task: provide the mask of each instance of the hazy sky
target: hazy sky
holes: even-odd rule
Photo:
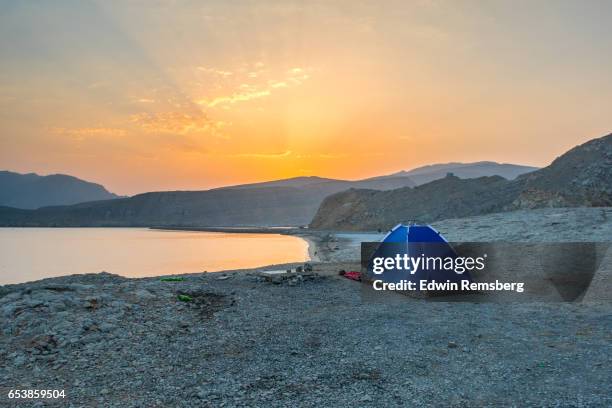
[[[302,175],[314,175],[352,179],[383,174],[435,162],[491,160],[543,166],[570,147],[612,131],[612,1],[437,1],[210,1],[59,1],[0,0],[0,168],[21,172],[66,173],[104,184],[109,190],[122,194],[171,189],[194,189]]]

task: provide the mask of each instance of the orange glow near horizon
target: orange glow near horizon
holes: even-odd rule
[[[480,2],[425,1],[393,2],[381,10],[377,3],[337,1],[311,4],[262,1],[240,5],[214,1],[203,5],[164,3],[149,4],[101,2],[15,5],[0,13],[0,38],[16,38],[16,43],[0,42],[3,65],[0,69],[0,169],[23,172],[64,173],[100,183],[118,195],[158,190],[199,189],[307,175],[347,179],[371,177],[432,163],[488,160],[543,166],[574,145],[609,132],[609,111],[597,107],[612,107],[612,87],[605,67],[610,66],[610,36],[595,30],[607,30],[607,23],[567,26],[573,12],[543,2],[529,6],[535,10],[518,10],[505,2]],[[594,21],[605,15],[582,4],[581,13],[591,13]],[[590,40],[591,51],[580,46]],[[567,64],[568,53],[576,62]]]

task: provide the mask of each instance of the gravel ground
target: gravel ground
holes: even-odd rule
[[[2,387],[0,406],[189,407],[193,406],[340,407],[430,406],[439,407],[612,407],[612,305],[608,303],[492,304],[430,302],[391,293],[384,303],[363,302],[360,284],[337,276],[338,269],[354,269],[355,265],[327,262],[313,265],[320,277],[275,284],[263,281],[249,271],[183,275],[183,281],[169,282],[157,278],[129,279],[109,274],[75,275],[0,287],[0,376]],[[572,215],[556,209],[549,212],[521,214],[471,222],[451,220],[445,225],[466,230],[461,236],[477,236],[477,232],[490,231],[491,222],[516,237],[524,235],[511,229],[539,222],[551,237],[572,222]],[[9,389],[64,389],[67,397],[61,401],[8,401]],[[321,247],[340,249],[319,251],[322,259],[335,261],[352,252],[344,239],[318,237]],[[580,215],[583,229],[605,235],[610,217],[605,213]]]
[[[4,406],[10,406],[5,394],[10,389],[65,389],[67,398],[57,405],[134,407],[207,406],[597,406],[612,406],[611,373],[612,310],[608,304],[547,304],[513,305],[428,302],[392,294],[386,303],[363,303],[358,283],[330,275],[341,265],[319,264],[314,269],[327,276],[290,285],[269,283],[243,272],[186,276],[184,282],[163,282],[157,279],[127,279],[107,274],[70,276],[3,288],[0,351]],[[191,303],[178,300],[180,293],[193,297]]]

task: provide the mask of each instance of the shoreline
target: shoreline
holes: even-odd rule
[[[153,230],[182,231],[207,232],[243,233],[276,234],[281,234],[290,231],[300,230],[300,228],[294,227],[247,227],[249,226],[241,227],[219,227],[175,226],[152,226],[146,228]]]
[[[319,248],[318,241],[314,238],[311,236],[298,236],[301,238],[307,243],[308,249],[307,249],[309,260],[308,262],[321,262],[321,258],[319,257],[319,253],[320,249]]]
[[[431,225],[451,241],[481,241],[540,242],[572,242],[576,240],[582,241],[609,242],[609,230],[612,218],[612,208],[558,208],[520,211],[439,221]],[[152,230],[242,233],[262,233],[297,236],[307,241],[309,262],[320,263],[359,262],[359,239],[354,238],[364,235],[373,235],[373,232],[312,230],[307,228],[233,227],[138,227]],[[274,268],[276,265],[262,265],[251,268],[261,270]],[[8,283],[0,286],[26,284],[39,281],[41,279],[17,283]],[[235,269],[225,269],[209,273],[235,273]],[[201,272],[193,271],[171,275],[193,275]],[[73,275],[61,275],[56,277],[41,278],[46,279],[60,278]],[[146,277],[125,278],[128,279],[142,279]],[[153,280],[158,276],[150,276]]]
[[[204,274],[228,274],[261,271],[266,270],[292,268],[308,263],[319,264],[328,263],[333,261],[329,248],[324,244],[326,234],[307,232],[302,229],[294,228],[278,230],[264,227],[241,227],[237,228],[227,227],[215,227],[211,228],[205,227],[148,227],[149,230],[187,232],[216,232],[241,234],[262,233],[284,235],[296,237],[305,241],[307,246],[306,251],[307,259],[279,264],[275,263],[269,263],[236,269],[225,269],[210,271],[197,270],[193,271],[181,271],[174,273],[165,273],[161,275],[139,276],[127,276],[106,271],[62,274],[54,276],[46,276],[29,280],[14,282],[0,283],[0,297],[5,290],[23,285],[29,285],[52,280],[60,280],[72,278],[76,278],[98,273],[107,274],[134,281],[153,280],[169,276],[196,276]]]
[[[320,255],[327,253],[321,246],[321,234],[305,233],[305,231],[294,228],[289,229],[285,228],[280,229],[260,227],[255,228],[249,227],[241,227],[237,228],[227,227],[202,228],[198,227],[174,227],[170,228],[152,227],[147,227],[142,230],[189,232],[216,232],[241,234],[260,233],[274,234],[291,236],[299,238],[306,243],[306,247],[299,251],[300,255],[296,254],[296,258],[281,264],[275,263],[273,259],[262,259],[263,263],[254,262],[240,269],[227,265],[222,269],[210,271],[205,267],[198,269],[191,268],[173,271],[163,271],[163,275],[154,273],[145,276],[131,275],[125,275],[111,271],[110,274],[118,276],[124,279],[136,280],[149,279],[156,279],[167,276],[191,276],[205,273],[220,274],[247,271],[257,271],[288,268],[294,268],[307,262],[312,263],[321,263],[330,258]],[[81,271],[65,271],[64,273],[35,276],[23,276],[18,280],[9,279],[4,282],[0,282],[0,296],[8,288],[20,285],[28,285],[43,281],[48,281],[52,279],[62,279],[70,277],[76,277],[100,273],[109,273],[102,267],[98,269],[92,269],[85,272]]]
[[[333,235],[326,231],[313,231],[308,229],[296,227],[184,227],[178,226],[176,227],[148,227],[153,230],[174,231],[209,232],[234,233],[239,234],[272,234],[287,235],[302,238],[308,244],[308,256],[312,262],[323,262],[329,260],[330,256],[330,249],[325,246],[325,237]]]

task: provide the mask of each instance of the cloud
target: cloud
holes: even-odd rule
[[[228,77],[233,75],[233,72],[226,70],[211,68],[200,66],[196,68],[201,71],[221,77]]]
[[[336,159],[348,157],[348,155],[344,153],[335,154],[331,154],[322,153],[318,154],[299,154],[294,157],[297,159]]]
[[[94,82],[89,84],[86,86],[90,89],[95,89],[108,86],[110,84],[107,82]]]
[[[208,132],[219,136],[218,131],[227,125],[224,121],[211,121],[204,113],[189,114],[178,112],[162,112],[160,113],[141,113],[130,116],[130,121],[141,127],[144,130],[148,132],[156,132],[182,134],[202,132]]]
[[[272,88],[285,88],[289,85],[286,82],[282,81],[269,81],[269,86]]]
[[[227,89],[227,83],[217,86],[222,89],[225,88],[227,92],[218,96],[206,98],[201,98],[195,101],[197,104],[211,108],[218,107],[226,107],[241,102],[246,102],[267,97],[276,91],[289,88],[300,85],[310,78],[310,74],[314,69],[310,67],[294,67],[283,71],[275,78],[271,75],[269,70],[263,69],[264,63],[258,62],[252,65],[257,70],[251,70],[243,68],[238,70],[234,76],[234,81],[239,85],[234,85],[234,89]],[[210,68],[198,67],[198,69],[204,70],[222,76],[232,72]]]
[[[288,70],[286,74],[286,80],[295,85],[300,85],[304,82],[310,78],[310,74],[315,70],[311,67],[295,67]]]
[[[280,153],[242,153],[229,155],[229,157],[244,158],[249,158],[272,159],[278,159],[290,156],[293,152],[291,150],[287,150]]]
[[[344,153],[334,154],[321,153],[315,154],[294,154],[291,150],[287,150],[279,153],[241,153],[229,155],[228,157],[248,158],[271,159],[278,159],[288,157],[290,156],[296,159],[337,159],[347,157],[348,155]]]
[[[52,133],[57,135],[70,136],[81,139],[92,136],[117,136],[121,137],[127,135],[127,130],[119,128],[103,127],[90,127],[72,128],[58,127],[54,127],[50,129]]]
[[[218,105],[229,104],[233,104],[239,102],[250,101],[250,100],[262,98],[270,95],[270,90],[260,90],[258,91],[243,92],[235,93],[229,96],[223,96],[217,97],[211,100],[202,99],[197,101],[198,104],[203,105],[210,107],[214,107]]]

